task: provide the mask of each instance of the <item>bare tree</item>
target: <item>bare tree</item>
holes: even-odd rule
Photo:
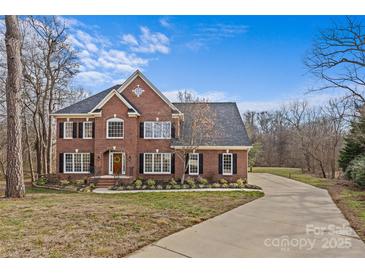
[[[185,103],[181,108],[184,114],[184,120],[182,124],[184,130],[180,130],[180,134],[176,143],[180,147],[175,150],[175,155],[183,162],[183,172],[181,182],[185,182],[185,174],[188,168],[188,154],[193,152],[199,148],[205,141],[209,139],[215,129],[214,118],[214,114],[210,111],[210,107],[207,100],[203,98],[194,97],[190,92],[185,91],[183,92],[179,92],[179,100],[181,103]]]
[[[313,90],[342,89],[348,92],[348,98],[352,99],[360,106],[365,103],[365,27],[362,22],[350,17],[346,17],[345,22],[338,23],[334,22],[332,27],[324,30],[320,31],[318,36],[314,42],[313,47],[305,60],[305,64],[311,73],[323,81],[323,85],[312,89]]]
[[[7,52],[7,71],[8,75],[6,83],[7,120],[7,155],[6,178],[6,187],[5,196],[19,198],[25,196],[25,189],[23,177],[22,139],[21,141],[22,133],[21,115],[22,103],[21,89],[22,87],[22,74],[21,51],[21,38],[17,16],[5,16],[6,28],[5,40]]]

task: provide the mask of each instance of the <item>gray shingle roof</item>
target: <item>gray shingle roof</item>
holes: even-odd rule
[[[210,117],[214,120],[215,128],[210,136],[205,138],[200,145],[203,146],[250,146],[251,144],[237,106],[235,102],[209,102],[209,110],[212,114]],[[180,111],[184,113],[183,131],[189,134],[189,130],[191,130],[191,121],[193,117],[187,114],[186,111],[196,107],[197,108],[201,107],[201,103],[173,103]],[[180,140],[174,140],[172,145],[186,145]]]
[[[75,114],[88,113],[104,99],[104,97],[108,95],[108,93],[114,89],[118,89],[121,85],[116,85],[114,86],[109,88],[96,94],[78,102],[55,112],[57,114]]]

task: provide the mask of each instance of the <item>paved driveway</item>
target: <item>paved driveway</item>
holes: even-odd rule
[[[176,233],[160,240],[134,253],[129,257],[365,257],[365,245],[350,227],[347,221],[328,195],[327,191],[289,179],[267,174],[249,174],[250,183],[262,186],[266,196],[211,219]]]

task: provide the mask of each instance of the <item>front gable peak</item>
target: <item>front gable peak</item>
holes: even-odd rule
[[[178,113],[181,113],[168,99],[157,87],[153,85],[141,71],[137,70],[118,88],[117,92],[121,94],[123,94],[123,93],[126,89],[135,79],[139,77],[144,83],[150,87],[152,91],[156,93],[172,110]],[[136,85],[132,90],[133,94],[137,97],[143,97],[143,95],[146,91],[145,92],[144,88],[139,85]]]

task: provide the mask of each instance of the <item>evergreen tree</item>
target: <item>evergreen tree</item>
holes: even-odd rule
[[[360,113],[360,117],[356,121],[352,121],[350,133],[344,138],[345,144],[344,148],[340,152],[339,161],[339,165],[345,173],[348,168],[351,162],[356,158],[360,156],[365,155],[365,111],[364,108]]]

